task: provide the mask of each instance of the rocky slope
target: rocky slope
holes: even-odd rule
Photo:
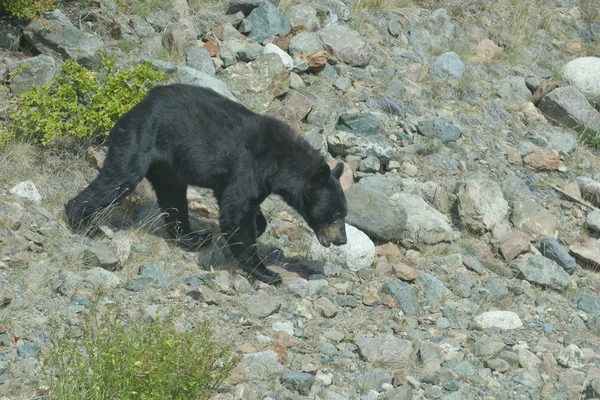
[[[29,398],[48,382],[43,370],[43,350],[53,335],[77,332],[91,301],[124,306],[131,317],[164,319],[181,329],[207,322],[220,342],[232,344],[244,359],[214,399],[549,399],[600,398],[600,209],[600,137],[600,11],[594,2],[569,0],[487,1],[428,1],[288,1],[232,0],[226,3],[174,0],[169,7],[122,9],[111,0],[65,4],[39,22],[0,21],[0,68],[5,78],[0,104],[0,117],[5,123],[13,94],[50,82],[62,61],[73,58],[92,69],[98,66],[97,48],[105,48],[124,65],[150,59],[174,81],[211,87],[257,111],[282,118],[331,159],[344,161],[352,171],[342,177],[349,205],[348,246],[327,250],[320,247],[300,218],[277,198],[269,198],[262,207],[271,222],[261,245],[282,247],[287,259],[270,261],[285,279],[279,288],[251,282],[239,273],[221,240],[192,254],[168,242],[149,187],[143,182],[132,197],[103,217],[103,235],[94,239],[73,235],[64,222],[63,203],[93,179],[102,160],[102,148],[91,149],[86,156],[68,149],[12,143],[0,151],[0,391],[7,399]],[[209,192],[190,189],[190,204],[198,227],[216,229],[217,208]]]

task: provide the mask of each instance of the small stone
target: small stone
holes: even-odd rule
[[[253,380],[267,380],[280,375],[283,369],[282,365],[278,362],[278,356],[276,352],[272,350],[268,350],[262,352],[247,354],[244,355],[240,363],[240,366],[244,371],[247,378]]]
[[[361,160],[359,169],[361,172],[370,173],[375,173],[379,171],[381,167],[380,160],[376,157],[368,157],[362,160]]]
[[[572,344],[561,350],[556,360],[560,365],[566,368],[576,368],[574,369],[582,368],[587,364],[586,359],[584,355],[577,345]]]
[[[560,156],[558,152],[553,149],[536,149],[523,158],[525,165],[529,166],[536,170],[541,171],[545,170],[550,171],[558,170],[560,163]]]
[[[572,274],[576,271],[577,267],[576,261],[564,248],[560,243],[553,239],[546,237],[542,237],[539,243],[538,248],[542,255],[554,261],[564,269],[567,273]]]
[[[312,386],[316,378],[311,374],[304,372],[298,372],[290,370],[286,368],[283,371],[281,375],[281,380],[284,386],[291,390],[296,391],[301,395],[305,396],[309,394]]]
[[[581,236],[581,237],[571,244],[570,249],[577,259],[581,261],[583,266],[584,265],[590,268],[597,268],[600,264],[600,239],[597,239],[585,236]]]
[[[400,279],[404,281],[413,281],[417,278],[418,274],[417,273],[416,268],[400,262],[395,262],[392,266],[395,276]]]
[[[519,231],[513,231],[501,242],[500,246],[500,250],[505,260],[510,261],[517,257],[518,255],[526,253],[530,247],[529,236]]]
[[[277,332],[282,331],[286,332],[288,335],[293,336],[294,334],[294,326],[292,322],[288,321],[283,321],[285,322],[273,322],[272,327],[273,331]]]
[[[152,264],[141,264],[139,271],[139,275],[142,276],[151,278],[153,283],[163,286],[168,283],[168,279],[166,274],[164,270],[159,266]]]
[[[402,340],[394,338],[364,338],[355,342],[358,347],[361,355],[369,362],[381,367],[394,367],[399,368],[404,367],[406,363],[413,359],[413,342],[406,340]]]
[[[521,165],[523,164],[523,160],[521,156],[518,151],[514,148],[510,147],[507,152],[507,160],[510,164],[517,165]]]
[[[119,285],[121,281],[118,276],[111,272],[99,267],[94,267],[82,273],[83,281],[95,287],[99,287],[109,289],[115,288]]]
[[[314,306],[317,311],[324,317],[328,318],[332,318],[336,316],[338,311],[337,306],[333,303],[326,297],[322,297],[314,302]]]
[[[125,289],[139,293],[147,291],[150,287],[155,281],[152,277],[139,275],[131,278],[127,281],[125,285]]]
[[[365,293],[362,300],[363,304],[369,306],[373,306],[380,303],[380,299],[375,288],[369,288]]]
[[[493,371],[497,371],[501,373],[508,371],[510,368],[510,364],[506,361],[502,359],[496,358],[486,361],[486,366],[492,370]]]
[[[341,342],[343,340],[345,336],[342,332],[336,331],[327,331],[324,333],[324,337],[327,339],[337,343]]]
[[[38,356],[38,352],[35,347],[35,343],[27,343],[20,345],[17,349],[17,353],[20,358],[28,359],[36,359]]]
[[[355,297],[356,296],[348,295],[337,295],[336,298],[336,302],[338,306],[342,307],[346,307],[355,308],[357,305],[357,301]]]
[[[9,191],[10,193],[15,195],[26,199],[38,204],[41,202],[41,196],[38,191],[34,183],[30,179],[29,181],[25,181],[18,184],[12,187]]]
[[[400,308],[406,315],[417,316],[421,315],[422,311],[416,295],[410,285],[400,280],[396,279],[385,284],[381,288],[381,293],[390,295],[396,302]]]
[[[282,305],[281,300],[275,297],[270,296],[262,294],[254,295],[248,298],[246,302],[246,308],[249,313],[252,317],[261,319],[269,316],[278,312]]]
[[[351,86],[352,85],[352,81],[348,78],[344,77],[340,77],[334,81],[333,84],[334,87],[339,90],[344,91],[348,90]]]
[[[586,217],[586,221],[587,227],[591,230],[598,232],[600,232],[600,211],[596,210],[592,210],[594,211],[589,212]]]

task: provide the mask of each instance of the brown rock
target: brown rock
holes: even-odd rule
[[[408,250],[405,255],[400,262],[416,268],[421,264],[420,253],[419,251],[413,250]]]
[[[501,242],[500,246],[500,250],[503,256],[506,261],[510,261],[514,259],[519,255],[525,253],[529,250],[530,245],[529,236],[522,232],[518,231],[513,231]]]
[[[380,303],[380,299],[375,288],[371,287],[365,293],[363,297],[363,304],[369,306],[373,306]]]
[[[585,47],[581,42],[576,40],[572,40],[565,44],[565,51],[570,54],[572,55],[576,55],[581,54],[585,52]]]
[[[560,155],[556,150],[552,149],[536,149],[523,158],[524,163],[529,166],[537,170],[549,170],[551,171],[558,170],[560,162]]]
[[[326,51],[313,51],[315,52],[310,52],[299,56],[300,59],[307,63],[308,67],[311,72],[317,72],[323,69],[327,63],[329,58],[329,53]]]
[[[344,169],[341,177],[340,178],[340,183],[344,192],[352,186],[354,182],[353,173],[352,167],[347,163],[343,161],[338,159],[330,160],[328,164],[332,170],[340,163],[344,164]]]
[[[389,295],[385,295],[382,300],[382,304],[388,307],[393,309],[398,307],[397,301],[391,296]]]
[[[490,61],[499,59],[502,55],[503,49],[495,44],[494,42],[489,39],[482,39],[478,44],[476,48],[476,52],[475,57],[480,60],[485,61]]]
[[[287,348],[293,346],[297,344],[297,340],[284,330],[281,330],[277,332],[276,337],[276,341],[281,344]]]
[[[282,345],[283,344],[277,342],[273,342],[266,346],[264,350],[272,350],[276,353],[278,357],[278,361],[281,363],[285,362],[287,358],[287,351],[286,347]]]
[[[578,184],[574,182],[571,182],[564,186],[563,190],[568,194],[578,199],[582,199],[582,194]]]
[[[385,257],[380,257],[380,258],[377,262],[375,268],[377,275],[384,276],[382,275],[387,275],[391,272],[392,268],[392,267]]]
[[[219,53],[219,50],[218,45],[214,38],[208,36],[205,40],[207,40],[206,41],[203,46],[204,49],[208,52],[211,57],[217,57]]]
[[[511,147],[509,147],[507,151],[507,160],[510,164],[517,165],[521,165],[523,164],[523,160],[517,150]]]
[[[596,239],[586,236],[582,236],[573,243],[571,244],[570,249],[578,261],[585,267],[594,269],[600,267],[600,239]]]
[[[385,256],[388,260],[392,261],[400,257],[401,255],[400,251],[396,245],[390,242],[375,247],[375,256]]]
[[[407,376],[405,371],[403,370],[396,370],[394,373],[393,382],[393,386],[396,387],[408,384]]]
[[[396,277],[402,280],[407,281],[414,281],[417,277],[417,272],[415,267],[405,264],[401,262],[395,262],[392,267],[394,271]]]
[[[313,103],[309,98],[298,92],[294,92],[281,102],[275,102],[266,110],[265,114],[279,119],[291,125],[295,130],[298,135],[302,135],[301,124],[302,119],[308,114],[312,107]]]
[[[545,95],[549,93],[555,89],[559,86],[557,81],[553,80],[547,80],[542,83],[536,90],[533,95],[532,103],[537,106]]]
[[[345,158],[346,161],[350,166],[353,172],[355,172],[359,169],[361,160],[362,160],[362,157],[354,155],[347,155]]]

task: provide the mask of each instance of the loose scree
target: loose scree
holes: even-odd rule
[[[346,244],[345,219],[347,212],[346,200],[339,181],[344,168],[341,162],[331,171],[323,156],[282,121],[255,113],[210,89],[180,84],[153,88],[144,99],[120,118],[110,132],[108,152],[103,167],[91,184],[65,205],[67,219],[76,230],[86,229],[92,222],[94,213],[120,201],[133,191],[144,176],[151,182],[161,209],[165,214],[169,234],[183,245],[193,248],[205,242],[209,234],[191,232],[186,194],[188,184],[212,189],[219,205],[219,225],[230,246],[230,250],[245,271],[263,282],[279,284],[282,277],[265,267],[257,253],[256,239],[265,232],[267,222],[259,206],[270,193],[278,194],[305,219],[323,246]]]

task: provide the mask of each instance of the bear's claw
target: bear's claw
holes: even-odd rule
[[[190,249],[194,249],[208,243],[211,237],[211,233],[200,234],[198,233],[191,233],[186,235],[179,238],[178,241],[179,244]]]

